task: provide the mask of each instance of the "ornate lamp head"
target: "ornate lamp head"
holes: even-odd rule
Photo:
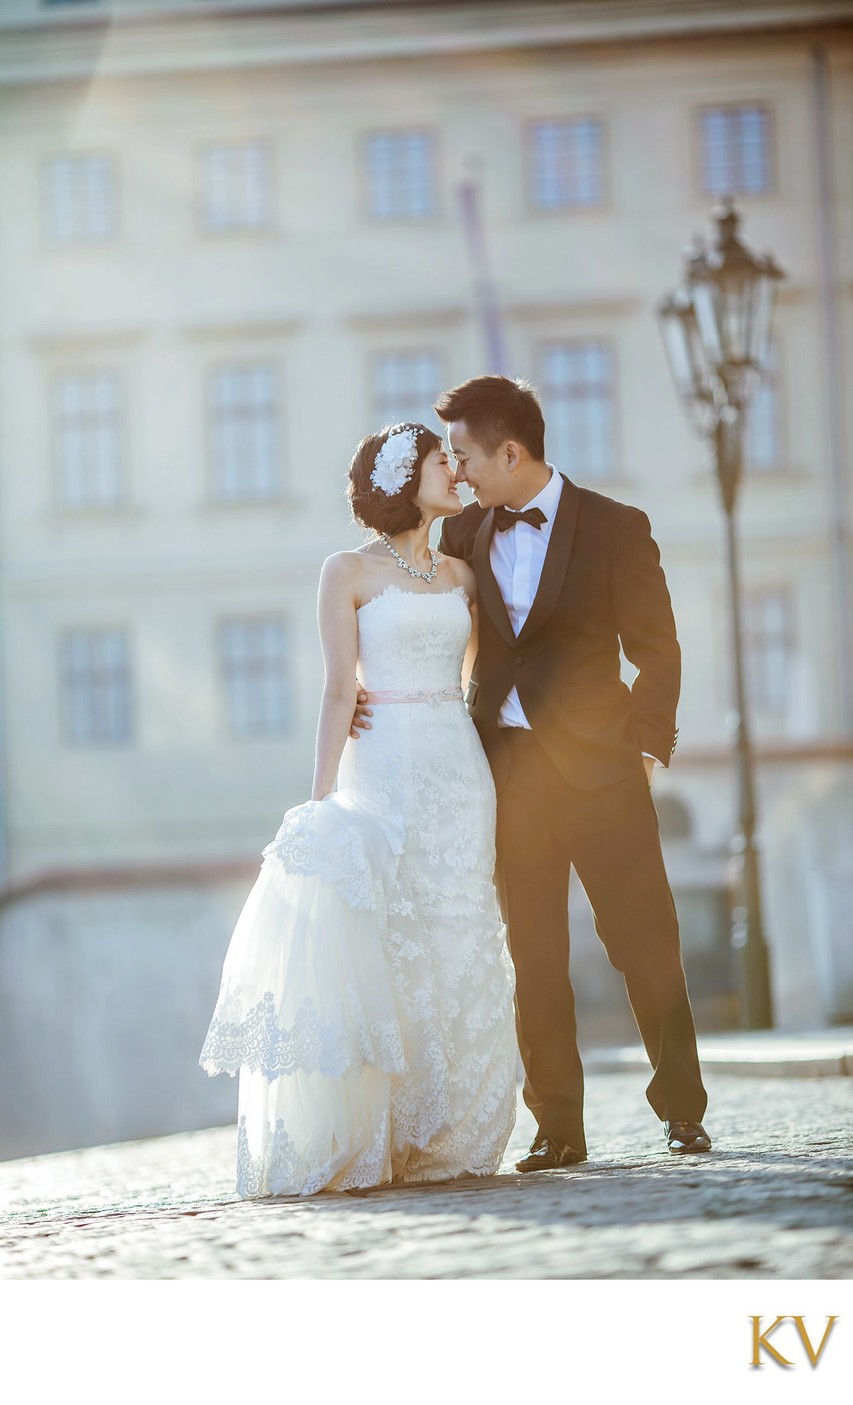
[[[766,365],[769,355],[772,319],[777,284],[785,276],[770,254],[760,254],[750,249],[738,236],[740,219],[729,197],[715,212],[717,224],[715,242],[689,263],[688,284],[699,336],[708,368],[723,382],[728,400],[742,408],[746,404]]]

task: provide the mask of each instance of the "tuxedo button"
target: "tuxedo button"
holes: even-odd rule
[[[514,662],[518,666],[523,665],[524,661],[524,656],[519,654],[515,656]]]

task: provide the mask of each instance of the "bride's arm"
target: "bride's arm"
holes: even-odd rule
[[[325,670],[325,677],[316,738],[315,763],[311,800],[322,800],[334,790],[341,756],[351,725],[356,698],[357,620],[353,569],[346,554],[340,553],[326,559],[321,572],[318,597],[318,623]]]
[[[463,690],[467,689],[476,659],[478,650],[478,608],[476,598],[470,601],[471,625],[471,632],[462,665],[462,677],[461,681]]]
[[[476,577],[472,569],[463,561],[457,560],[454,564],[459,584],[463,586],[468,597],[471,617],[471,630],[462,665],[462,689],[467,689],[478,653],[478,598]]]

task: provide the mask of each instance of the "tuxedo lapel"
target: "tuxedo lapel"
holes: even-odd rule
[[[491,567],[490,558],[490,548],[494,527],[494,512],[491,508],[486,514],[477,533],[475,540],[473,554],[473,565],[477,579],[480,599],[501,637],[511,645],[515,643],[515,636],[501,592]]]
[[[518,636],[519,641],[525,640],[543,624],[553,610],[563,585],[576,530],[580,498],[580,489],[562,474],[563,486],[542,570],[538,590],[526,620]]]

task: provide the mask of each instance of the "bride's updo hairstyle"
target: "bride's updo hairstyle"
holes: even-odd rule
[[[365,437],[358,446],[350,463],[347,496],[354,520],[374,532],[391,536],[417,527],[423,520],[414,500],[418,492],[423,461],[433,449],[442,448],[442,440],[435,432],[425,426],[410,422],[385,427],[377,433]],[[416,430],[416,458],[410,475],[396,493],[388,494],[372,481],[377,456],[390,436],[405,429]]]

